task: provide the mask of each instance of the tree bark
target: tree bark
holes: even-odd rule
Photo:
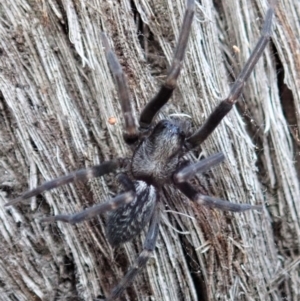
[[[141,251],[145,234],[117,249],[111,248],[105,237],[105,216],[73,226],[64,223],[42,224],[39,218],[60,213],[72,213],[106,200],[118,192],[113,177],[105,177],[56,189],[14,207],[4,207],[5,203],[39,184],[74,170],[94,165],[116,157],[130,157],[131,151],[122,140],[122,116],[115,86],[106,61],[100,38],[100,31],[106,32],[127,77],[137,115],[156,92],[163,80],[172,57],[186,5],[185,0],[62,1],[20,1],[2,0],[0,4],[0,113],[1,162],[0,251],[0,300],[91,300],[98,296],[108,296]],[[210,195],[239,203],[264,204],[263,212],[252,211],[240,214],[225,213],[196,206],[173,188],[167,188],[163,197],[164,212],[154,256],[122,297],[121,300],[300,300],[300,196],[299,192],[300,120],[300,5],[298,0],[278,1],[271,40],[245,87],[238,104],[204,144],[188,156],[194,160],[222,151],[226,157],[225,162],[199,178],[199,189]],[[159,115],[160,119],[176,114],[193,122],[196,130],[217,104],[226,97],[230,87],[258,40],[268,5],[267,0],[221,1],[204,0],[196,3],[196,12],[187,51],[175,94]]]

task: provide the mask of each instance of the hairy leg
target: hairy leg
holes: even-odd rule
[[[240,204],[234,203],[220,199],[204,195],[195,190],[195,188],[190,184],[186,182],[182,182],[184,183],[175,183],[176,187],[185,195],[191,200],[201,205],[211,208],[222,210],[224,211],[241,212],[254,209],[257,210],[262,210],[263,206],[261,205]]]
[[[137,127],[137,123],[136,119],[135,112],[132,106],[132,102],[129,90],[126,79],[121,66],[115,54],[112,50],[110,46],[106,35],[103,32],[101,35],[102,42],[105,49],[106,56],[110,69],[114,76],[116,83],[119,97],[124,119],[125,127],[123,134],[124,139],[127,144],[133,144],[138,140],[139,136],[139,132]]]
[[[208,170],[224,161],[225,157],[223,153],[218,153],[214,155],[213,155],[202,160],[194,164],[190,164],[186,165],[186,164],[178,169],[173,176],[173,178],[176,183],[180,183],[185,182],[189,180],[194,177],[197,173],[202,173]]]
[[[265,20],[261,34],[261,36],[245,65],[231,88],[229,94],[225,100],[224,100],[218,105],[198,131],[197,131],[185,140],[192,145],[190,146],[195,147],[201,144],[214,130],[222,120],[226,116],[233,106],[237,101],[241,94],[245,83],[249,77],[255,66],[257,62],[262,55],[267,45],[272,32],[272,22],[276,1],[272,0],[269,8],[266,15]]]
[[[72,214],[65,214],[67,215],[62,214],[48,217],[41,219],[41,222],[51,222],[60,221],[72,224],[78,223],[82,222],[109,211],[115,210],[119,207],[123,205],[127,204],[131,202],[135,199],[136,195],[135,187],[134,187],[133,183],[127,175],[121,172],[118,176],[118,181],[129,190],[123,193],[104,203],[95,205],[95,206],[86,209],[78,213]]]
[[[187,6],[176,49],[175,50],[173,61],[171,65],[166,79],[164,83],[159,91],[156,96],[152,99],[147,104],[143,110],[140,117],[140,126],[147,129],[151,124],[154,117],[161,108],[167,103],[176,87],[178,78],[180,73],[182,63],[187,45],[189,35],[191,30],[191,26],[193,19],[195,7],[195,0],[187,0]]]
[[[124,277],[116,287],[112,290],[111,295],[104,301],[112,301],[117,299],[123,292],[132,282],[135,278],[145,266],[148,260],[151,256],[155,248],[157,238],[159,229],[160,211],[158,202],[151,218],[150,223],[149,229],[144,244],[143,250],[140,254]]]
[[[94,166],[89,168],[79,170],[58,178],[52,180],[44,183],[36,188],[28,191],[24,193],[19,197],[5,204],[5,206],[9,206],[14,205],[24,200],[29,198],[40,194],[44,192],[58,187],[67,184],[78,181],[85,181],[96,177],[100,177],[111,172],[114,172],[116,169],[121,168],[124,164],[124,159],[117,159],[115,160],[107,161],[99,165]]]

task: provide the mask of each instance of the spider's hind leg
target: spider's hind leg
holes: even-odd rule
[[[157,202],[155,208],[151,216],[150,224],[142,252],[140,254],[124,277],[116,287],[112,290],[111,295],[104,301],[112,301],[117,299],[123,292],[132,282],[139,273],[145,266],[148,260],[151,256],[155,248],[157,238],[159,229],[160,213],[160,206]]]

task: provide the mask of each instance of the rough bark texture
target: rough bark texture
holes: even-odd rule
[[[127,76],[137,113],[155,93],[163,79],[170,61],[185,8],[185,0],[59,1],[1,0],[0,5],[0,136],[1,140],[0,271],[0,300],[92,300],[97,296],[107,295],[118,282],[141,250],[144,235],[114,251],[105,239],[105,218],[101,217],[75,226],[63,224],[44,225],[39,222],[40,217],[61,213],[70,213],[110,198],[116,191],[115,183],[108,177],[67,186],[44,194],[13,208],[4,208],[4,204],[25,190],[70,171],[96,164],[115,157],[130,156],[130,149],[122,142],[122,117],[113,80],[108,68],[100,40],[101,30],[107,33]],[[300,216],[299,174],[300,132],[300,25],[300,2],[296,0],[280,0],[277,7],[272,39],[247,84],[238,105],[201,147],[204,157],[223,150],[227,161],[200,178],[202,184],[199,188],[214,196],[241,203],[265,204],[264,213],[250,212],[242,214],[225,213],[196,206],[177,192],[169,189],[169,194],[164,198],[165,210],[154,258],[149,261],[147,267],[126,292],[121,300],[276,300],[300,300],[300,294]],[[266,0],[228,0],[220,1],[204,0],[197,3],[195,19],[182,72],[175,95],[159,117],[179,113],[189,115],[197,127],[228,92],[230,85],[246,60],[258,38],[268,4]],[[109,124],[109,117],[116,117],[116,124]],[[191,157],[197,158],[200,152],[194,152]]]

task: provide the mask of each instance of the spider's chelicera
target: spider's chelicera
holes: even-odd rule
[[[102,39],[108,63],[115,79],[124,118],[124,131],[123,136],[126,143],[132,147],[134,155],[130,158],[115,159],[90,168],[80,170],[45,183],[10,202],[5,205],[14,205],[26,199],[62,185],[80,180],[86,180],[102,176],[108,173],[124,170],[118,174],[117,179],[123,188],[123,192],[105,203],[99,204],[73,215],[60,215],[44,218],[44,222],[62,221],[73,224],[81,222],[109,211],[107,222],[107,237],[110,243],[115,246],[130,240],[143,230],[149,222],[149,227],[144,244],[143,250],[125,276],[105,300],[116,300],[145,265],[155,247],[159,229],[160,213],[160,193],[163,186],[167,184],[173,185],[192,201],[205,206],[226,211],[240,212],[252,209],[261,209],[261,205],[238,204],[201,194],[189,181],[194,176],[218,164],[224,160],[224,155],[219,153],[195,163],[184,160],[183,156],[189,151],[198,146],[209,136],[234,105],[241,94],[244,85],[265,48],[270,37],[275,4],[275,0],[272,0],[270,7],[267,12],[261,36],[247,62],[231,88],[228,97],[219,104],[199,129],[192,133],[190,128],[185,122],[175,119],[162,120],[156,123],[154,122],[156,114],[167,103],[176,87],[176,82],[179,75],[186,48],[194,14],[195,0],[188,0],[185,14],[178,42],[166,80],[155,97],[149,101],[141,113],[139,123],[136,121],[129,91],[124,74],[116,56],[110,47],[106,35],[102,32]]]

